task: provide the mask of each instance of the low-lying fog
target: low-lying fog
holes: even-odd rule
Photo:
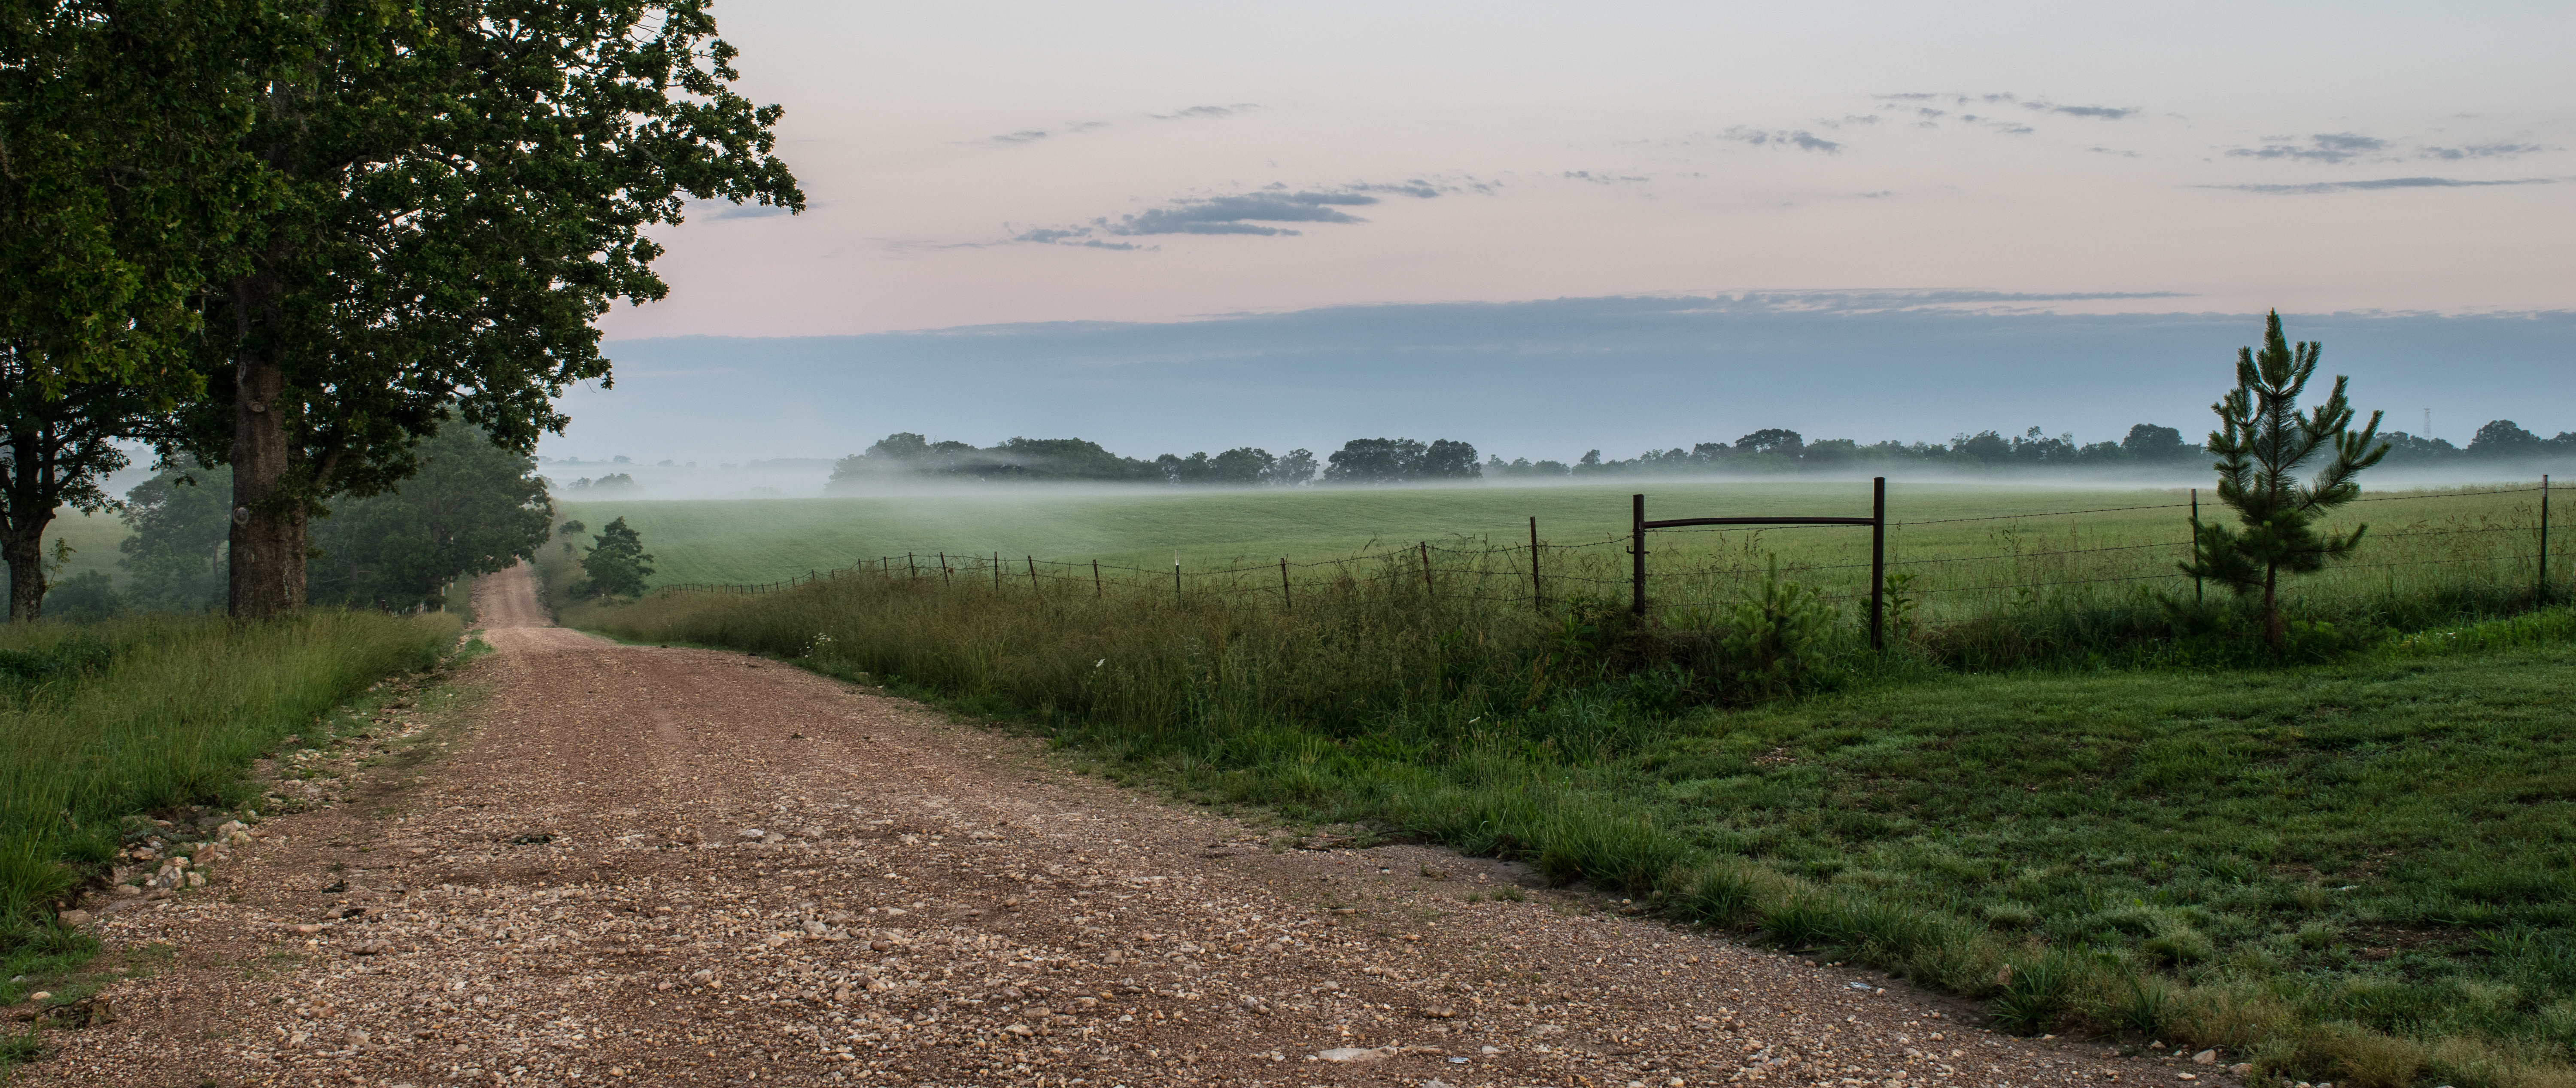
[[[1261,488],[1096,482],[990,482],[941,477],[875,478],[863,484],[827,488],[833,460],[815,457],[709,465],[553,460],[539,465],[560,502],[916,496],[920,497],[1125,496],[1153,493],[1247,491]],[[1819,484],[1863,482],[1879,474],[1896,483],[2029,488],[2037,491],[2214,488],[2215,474],[2205,469],[2169,467],[2095,471],[1997,470],[1951,473],[1914,465],[1764,474],[1600,473],[1551,478],[1494,478],[1361,486],[1373,488],[1533,488],[1573,486],[1646,490],[1669,484]],[[2371,469],[2361,478],[2366,492],[2441,487],[2533,485],[2549,472],[2561,483],[2576,478],[2576,460],[2525,463],[2493,462],[2432,468],[2396,466]],[[633,483],[598,483],[620,475]],[[1343,488],[1319,481],[1309,488]]]

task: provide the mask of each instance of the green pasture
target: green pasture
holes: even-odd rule
[[[126,580],[126,572],[116,563],[121,556],[118,544],[132,533],[114,513],[87,515],[65,508],[47,529],[43,546],[49,560],[53,557],[57,542],[67,545],[73,550],[62,568],[51,576],[51,580],[60,581],[93,570],[105,573],[121,588]],[[0,570],[0,586],[7,583],[6,570]]]
[[[1649,519],[1701,516],[1866,516],[1870,502],[1867,482],[1685,483],[1629,482],[1609,485],[1229,492],[1062,492],[1027,490],[858,498],[564,503],[563,515],[594,526],[624,516],[656,557],[653,584],[760,583],[891,558],[933,572],[943,552],[959,576],[985,577],[997,552],[1006,574],[1026,578],[1026,557],[1037,557],[1041,573],[1086,582],[1097,559],[1113,581],[1166,588],[1176,559],[1193,586],[1261,592],[1277,587],[1276,562],[1288,558],[1299,581],[1380,569],[1369,560],[1311,567],[1431,545],[1435,571],[1462,591],[1507,597],[1527,593],[1529,518],[1537,517],[1550,596],[1626,594],[1629,495],[1645,490]],[[2126,601],[2144,591],[2190,593],[2189,581],[2169,576],[2188,552],[2188,491],[1901,483],[1889,486],[1889,570],[1906,576],[1923,619],[1985,614],[2017,604]],[[2489,488],[2372,493],[2337,520],[2371,525],[2374,536],[2358,560],[2292,587],[2309,598],[2379,598],[2465,584],[2504,590],[2529,585],[2536,574],[2538,494]],[[1664,530],[1650,536],[1650,593],[1682,606],[1735,599],[1775,554],[1789,577],[1850,602],[1868,590],[1869,532],[1859,527]],[[2571,571],[2567,533],[2551,541],[2559,571]],[[2204,517],[2226,516],[2204,492]]]

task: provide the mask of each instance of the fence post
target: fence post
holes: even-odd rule
[[[1028,568],[1032,583],[1033,592],[1039,591],[1040,586],[1038,575],[1034,567],[1034,562],[1033,555],[1024,557],[1028,560]]]
[[[917,559],[915,553],[907,553],[908,578],[918,581]]]
[[[1884,635],[1886,570],[1885,557],[1885,519],[1886,480],[1883,476],[1873,480],[1872,569],[1870,637],[1872,651],[1884,651]]]
[[[1543,586],[1540,573],[1540,546],[1535,515],[1529,517],[1530,541],[1530,548],[1532,555],[1532,565],[1534,610],[1544,614],[1543,595]]]
[[[1290,579],[1289,562],[1285,556],[1280,561],[1280,569],[1282,578],[1283,600],[1283,610],[1293,611],[1293,596]]]
[[[2547,576],[2549,524],[2549,503],[2550,477],[2546,473],[2542,477],[2540,499],[2538,578],[2538,592],[2540,603],[2546,605],[2550,595],[2550,587]]]
[[[1176,604],[1182,602],[1183,596],[1181,562],[1176,550],[1174,567],[1175,587],[1175,594]]]
[[[1105,595],[1102,585],[1099,562],[1096,558],[1092,563],[1095,576],[1095,591],[1096,599]]]
[[[952,571],[943,551],[937,555],[942,569],[943,579],[943,585],[953,585]]]
[[[1644,518],[1645,498],[1644,494],[1633,494],[1632,499],[1632,544],[1633,576],[1632,613],[1641,620],[1646,615],[1646,559]]]
[[[2195,570],[2200,569],[2202,559],[2198,534],[2200,526],[2197,488],[2192,488],[2191,493],[2191,510],[2190,521],[2193,534],[2192,547],[2192,562]],[[2205,605],[2203,577],[2195,572],[2195,606]]]
[[[1428,552],[1427,540],[1419,545],[1426,586],[1426,597],[1437,591],[1433,581],[1433,574]]]

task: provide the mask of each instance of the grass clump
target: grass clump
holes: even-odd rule
[[[105,866],[119,848],[120,823],[131,815],[198,804],[234,807],[254,795],[241,771],[281,739],[388,674],[433,666],[458,633],[454,616],[398,617],[372,613],[316,610],[264,623],[239,623],[217,616],[131,618],[90,625],[22,624],[0,629],[0,951],[9,975],[66,969],[94,952],[94,942],[52,920],[53,907]]]

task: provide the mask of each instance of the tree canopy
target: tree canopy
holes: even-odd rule
[[[316,602],[393,609],[437,606],[449,582],[501,570],[533,554],[547,539],[552,510],[545,480],[536,474],[533,459],[498,447],[474,427],[453,423],[422,444],[420,472],[386,493],[337,503],[328,517],[315,520],[311,538],[319,553],[309,567],[310,597]]]
[[[617,299],[646,303],[667,293],[650,266],[661,252],[644,228],[681,221],[691,198],[803,207],[803,195],[773,149],[778,106],[757,106],[733,91],[735,50],[717,37],[706,0],[624,0],[534,6],[486,0],[426,0],[257,9],[270,17],[208,48],[282,52],[294,60],[248,99],[252,119],[236,144],[272,171],[275,193],[245,230],[255,240],[243,265],[210,285],[196,363],[208,382],[175,446],[235,469],[229,596],[236,615],[264,616],[303,602],[307,523],[332,495],[375,495],[418,469],[420,441],[454,417],[520,454],[566,422],[552,402],[572,382],[611,379],[592,321]]]
[[[640,597],[647,590],[647,580],[654,570],[649,564],[655,558],[642,550],[640,535],[620,517],[605,526],[581,561],[586,578],[576,590],[585,597]]]

